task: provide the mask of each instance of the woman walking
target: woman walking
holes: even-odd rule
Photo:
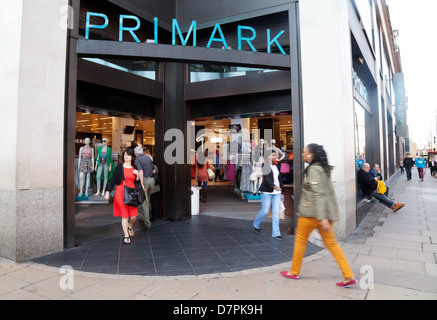
[[[124,235],[123,241],[126,245],[131,243],[131,238],[134,234],[132,227],[138,214],[136,207],[128,206],[124,204],[124,185],[134,188],[135,186],[135,180],[139,180],[138,175],[138,170],[135,169],[133,165],[135,156],[133,149],[127,149],[122,153],[123,164],[118,165],[115,170],[109,185],[107,186],[104,198],[109,201],[109,194],[116,185],[116,189],[114,197],[114,217],[121,216],[122,220],[121,222]]]
[[[209,178],[208,171],[207,171],[210,167],[210,163],[205,158],[204,154],[200,153],[198,153],[196,163],[196,168],[195,172],[196,178],[198,182],[198,187],[203,189],[202,190],[201,194],[202,200],[203,202],[207,202],[207,193],[208,191],[207,186]]]
[[[277,155],[275,150],[271,149],[267,149],[264,156],[265,162],[263,165],[263,180],[259,190],[261,193],[261,201],[262,203],[261,208],[253,224],[254,229],[259,232],[261,230],[260,225],[262,221],[268,214],[271,206],[272,210],[272,237],[278,240],[284,239],[281,235],[279,227],[279,217],[281,198],[281,176],[279,168],[275,163]]]
[[[298,280],[299,276],[308,238],[312,231],[317,228],[321,235],[327,249],[332,253],[338,264],[344,276],[344,281],[336,283],[337,286],[344,287],[349,287],[358,283],[357,282],[342,249],[338,244],[336,240],[333,226],[333,222],[338,221],[338,207],[334,189],[330,178],[332,169],[328,162],[326,153],[322,146],[315,144],[310,144],[304,148],[302,155],[305,162],[309,164],[305,171],[306,178],[303,184],[301,198],[298,208],[297,217],[298,215],[297,228],[291,270],[280,272],[283,277]]]

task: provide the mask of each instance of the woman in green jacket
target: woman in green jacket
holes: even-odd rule
[[[323,239],[325,246],[334,256],[343,274],[345,280],[335,284],[341,287],[347,287],[358,284],[343,251],[336,241],[333,225],[333,222],[339,221],[338,208],[335,192],[331,180],[331,174],[332,168],[328,163],[326,152],[321,145],[313,144],[309,144],[303,151],[302,156],[305,162],[309,164],[305,171],[306,178],[303,183],[302,188],[301,199],[299,203],[297,214],[298,218],[294,249],[291,270],[289,271],[281,271],[281,275],[287,278],[294,279],[299,279],[299,275],[308,239],[312,231],[317,228]]]

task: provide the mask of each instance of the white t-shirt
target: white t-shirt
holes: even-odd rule
[[[279,171],[276,165],[272,165],[271,167],[273,175],[274,181],[274,185],[278,187],[280,187],[279,176]],[[282,192],[274,189],[273,192],[264,192],[262,193],[273,194],[279,194]]]

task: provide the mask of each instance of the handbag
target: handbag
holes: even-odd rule
[[[145,201],[145,195],[144,190],[143,190],[139,181],[135,180],[135,186],[134,188],[126,186],[125,183],[124,171],[123,169],[123,173],[124,195],[124,204],[129,206],[136,207],[137,207]]]
[[[155,185],[159,185],[160,183],[159,177],[157,173],[157,167],[158,166],[154,165],[155,173],[153,174],[153,178],[155,182]]]
[[[138,200],[138,204],[140,205],[145,202],[146,197],[145,193],[141,185],[140,181],[135,181],[135,187],[137,194]]]
[[[124,186],[124,204],[130,206],[134,207],[138,207],[139,204],[138,199],[138,195],[137,190],[136,188],[132,188],[125,185],[124,181],[123,180]]]

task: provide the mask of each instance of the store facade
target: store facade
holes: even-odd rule
[[[293,216],[299,197],[303,167],[301,151],[305,144],[315,142],[324,145],[335,168],[333,178],[338,197],[341,218],[337,225],[337,236],[343,240],[356,228],[356,184],[355,173],[357,102],[367,101],[364,106],[377,114],[381,107],[381,93],[374,62],[367,45],[355,1],[325,0],[297,1],[288,0],[260,1],[223,1],[216,3],[197,1],[164,1],[158,6],[152,1],[108,1],[103,5],[87,0],[57,1],[54,9],[38,1],[31,5],[25,2],[4,9],[16,12],[16,31],[21,30],[22,47],[13,48],[21,59],[10,67],[12,71],[28,63],[30,71],[37,61],[47,61],[44,70],[37,68],[34,75],[23,72],[13,81],[19,86],[11,100],[20,117],[11,119],[18,143],[14,145],[15,155],[7,174],[16,185],[2,185],[4,231],[1,237],[6,245],[0,256],[19,261],[75,246],[75,204],[92,200],[96,188],[87,189],[87,175],[78,174],[78,153],[90,138],[95,158],[104,142],[112,149],[112,170],[122,151],[136,143],[149,150],[160,170],[161,190],[158,197],[158,217],[178,221],[191,217],[192,151],[199,148],[198,131],[205,130],[210,134],[202,143],[215,141],[209,149],[237,142],[236,158],[244,158],[244,145],[256,146],[262,140],[276,140],[278,147],[293,156],[293,173],[292,177],[294,208],[288,208]],[[366,152],[389,168],[393,165],[394,137],[386,141],[382,132],[393,132],[394,114],[390,111],[384,119],[385,126],[366,132],[366,139],[384,142],[377,152]],[[45,168],[47,159],[43,156],[31,160],[31,166],[25,166],[19,158],[24,155],[25,137],[36,140],[36,152],[45,147],[43,141],[51,140],[56,148],[47,164],[51,168],[46,172],[27,168]],[[354,85],[353,68],[359,79],[373,80],[375,85],[370,87],[370,101],[359,94],[365,91]],[[35,42],[27,42],[23,35],[41,40],[48,32],[56,45],[49,50]],[[33,31],[31,12],[48,18]],[[371,1],[374,17],[381,17],[381,1]],[[103,186],[111,176],[94,165]],[[36,92],[32,101],[18,100],[28,92],[26,85]],[[357,65],[354,57],[359,53],[364,55],[366,69]],[[43,117],[32,113],[45,111],[50,100],[50,116]],[[27,128],[41,128],[37,135],[32,135]],[[26,49],[34,50],[36,56],[25,56]],[[25,179],[19,174],[24,166],[28,171]],[[383,122],[373,115],[374,126]],[[390,56],[387,68],[393,70]],[[68,18],[68,28],[62,27]]]

